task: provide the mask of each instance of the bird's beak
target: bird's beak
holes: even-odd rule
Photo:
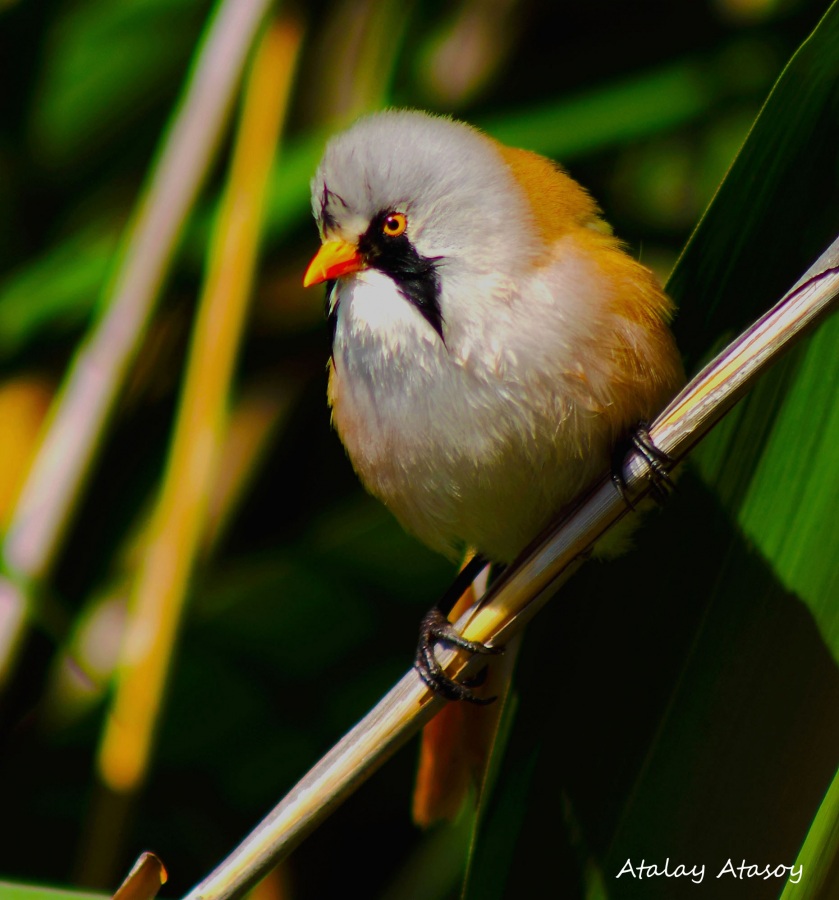
[[[306,287],[358,271],[364,267],[364,262],[357,248],[348,242],[339,240],[324,243],[309,265],[304,277],[303,286]]]

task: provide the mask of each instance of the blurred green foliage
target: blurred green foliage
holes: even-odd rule
[[[593,3],[568,6],[532,0],[390,3],[339,0],[296,5],[307,34],[287,133],[272,178],[262,267],[236,391],[291,397],[249,473],[249,487],[196,578],[149,783],[139,803],[110,813],[94,786],[93,769],[109,676],[92,677],[93,656],[112,653],[120,628],[100,612],[103,596],[121,604],[131,544],[160,477],[188,332],[222,174],[215,172],[183,239],[177,266],[23,658],[20,673],[0,707],[0,798],[14,828],[0,844],[0,876],[21,881],[81,884],[95,854],[111,858],[110,888],[144,848],[156,850],[170,869],[169,897],[181,893],[214,866],[274,802],[410,666],[418,618],[447,584],[451,567],[412,540],[360,489],[327,420],[324,367],[329,348],[317,297],[302,294],[299,279],[318,238],[308,216],[308,184],[326,135],[363,109],[388,104],[426,106],[470,119],[500,139],[554,156],[594,193],[619,235],[665,278],[787,60],[826,10],[822,0]],[[583,571],[527,641],[521,665],[522,705],[488,822],[504,825],[475,851],[473,895],[502,896],[504,878],[514,878],[508,896],[529,896],[550,880],[562,897],[592,896],[598,884],[612,897],[679,897],[669,884],[636,894],[608,868],[626,848],[664,859],[670,846],[711,858],[728,839],[731,852],[791,864],[836,763],[836,738],[803,695],[834,702],[839,681],[824,631],[835,618],[797,601],[826,594],[825,571],[804,565],[796,549],[831,524],[831,499],[811,472],[789,474],[789,454],[769,455],[758,479],[790,498],[789,479],[802,478],[801,524],[769,494],[741,504],[749,459],[732,473],[730,462],[756,434],[741,422],[751,415],[783,446],[806,427],[799,418],[809,403],[826,425],[800,453],[827,471],[835,428],[835,384],[819,376],[836,343],[834,321],[725,426],[674,503],[643,530],[631,557]],[[4,85],[0,126],[0,373],[8,384],[34,371],[57,382],[103,291],[115,252],[212,5],[206,0],[22,0],[0,7],[0,63]],[[353,896],[455,897],[464,829],[419,836],[407,818],[415,749],[404,750],[296,852],[289,867],[293,897]],[[755,214],[757,237],[713,230],[724,243],[776,237],[764,260],[716,295],[728,272],[681,268],[672,284],[683,303],[679,340],[693,365],[715,342],[752,318],[804,269],[837,194],[835,167],[820,196],[801,195],[787,179]],[[694,544],[696,559],[720,559],[721,568],[685,579],[683,547]],[[810,123],[814,161],[826,172],[836,143],[819,144],[819,123]],[[795,780],[794,739],[813,757],[811,781]],[[747,706],[765,692],[777,710],[732,708],[723,723],[727,696]],[[720,748],[739,725],[754,732],[752,743]],[[685,805],[711,794],[713,814],[693,817]],[[766,425],[788,390],[805,398]],[[784,817],[771,843],[753,821]],[[755,649],[738,671],[735,662],[743,646]],[[112,823],[106,844],[97,844],[102,821]],[[756,181],[766,178],[771,157],[754,169]],[[753,695],[740,689],[750,677],[760,682]],[[796,209],[782,216],[779,196]],[[769,792],[787,777],[790,791]]]

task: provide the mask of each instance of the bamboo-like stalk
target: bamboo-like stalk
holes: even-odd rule
[[[165,868],[157,856],[149,852],[144,852],[137,861],[129,874],[113,896],[113,900],[153,900],[167,880],[168,876]]]
[[[343,800],[436,712],[444,701],[433,696],[412,670],[309,772],[234,851],[213,872],[186,895],[185,900],[228,900],[241,895],[279,862]],[[657,447],[677,465],[800,334],[830,311],[839,295],[839,237],[784,297],[698,374],[650,426],[650,435]],[[605,531],[628,512],[608,475],[601,480],[566,518],[528,549],[481,601],[463,615],[456,625],[467,638],[490,644],[502,644],[528,622],[584,559],[587,551]],[[623,469],[627,495],[633,503],[650,491],[650,468],[639,453],[633,450],[627,457]],[[467,675],[473,662],[452,651],[440,656],[450,675]]]
[[[100,777],[115,792],[135,791],[144,775],[190,574],[199,548],[206,507],[225,426],[231,377],[246,315],[258,250],[266,185],[290,91],[293,70],[301,38],[299,27],[284,21],[267,30],[259,46],[248,81],[240,127],[211,250],[209,270],[196,321],[182,396],[165,476],[145,551],[137,573],[114,703],[107,720],[99,758]]]
[[[0,581],[0,685],[8,678],[25,633],[34,592],[47,578],[102,442],[103,436],[177,248],[178,239],[212,161],[225,126],[248,52],[271,0],[220,0],[177,110],[161,143],[161,152],[126,235],[123,252],[111,284],[106,288],[104,310],[76,353],[51,412],[41,445],[19,499],[2,548],[4,573]]]
[[[86,882],[105,883],[110,880],[109,867],[118,850],[125,810],[145,778],[186,598],[189,579],[202,545],[207,507],[225,433],[231,381],[248,308],[259,245],[268,178],[288,100],[301,37],[299,26],[284,20],[267,29],[258,45],[246,84],[243,107],[230,168],[209,253],[209,265],[195,323],[182,393],[164,476],[132,586],[113,702],[106,718],[98,759],[98,775],[102,785],[89,822],[89,852],[84,856],[82,873]]]

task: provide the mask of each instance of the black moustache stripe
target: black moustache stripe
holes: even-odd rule
[[[337,319],[339,300],[336,300],[330,311],[331,301],[331,297],[334,291],[337,290],[337,281],[333,279],[326,282],[325,301],[325,312],[329,333],[330,347],[334,348],[335,337],[337,328]]]
[[[347,208],[346,202],[338,195],[330,191],[324,183],[320,200],[320,220],[321,228],[327,230],[334,228],[337,223],[337,219],[329,208],[333,199],[339,202],[343,208]]]
[[[444,323],[440,302],[440,281],[437,270],[441,257],[429,258],[421,256],[405,234],[398,237],[390,237],[382,233],[382,224],[389,213],[383,211],[373,219],[366,233],[360,238],[358,247],[368,264],[387,275],[393,280],[402,296],[418,310],[444,343]]]
[[[380,265],[378,267],[392,278],[403,297],[415,306],[445,344],[444,323],[440,303],[440,288],[435,259],[427,259],[417,255],[417,267],[409,270],[402,268],[394,270],[385,268]]]

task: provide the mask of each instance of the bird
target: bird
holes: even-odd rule
[[[593,197],[556,162],[529,150],[509,147],[465,122],[417,110],[390,109],[365,116],[329,140],[311,184],[313,213],[322,243],[304,275],[304,286],[326,283],[325,309],[331,340],[327,394],[333,424],[363,485],[421,542],[454,560],[470,548],[496,564],[507,565],[586,488],[610,468],[616,449],[640,422],[650,421],[684,382],[681,359],[669,326],[674,307],[656,278],[612,233]],[[448,694],[445,679],[437,687],[446,695],[475,699],[469,687]]]

